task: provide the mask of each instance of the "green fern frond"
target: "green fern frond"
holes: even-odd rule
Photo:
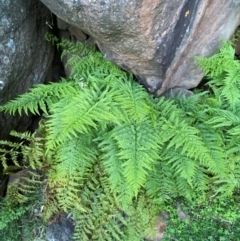
[[[15,180],[13,179],[14,181],[10,183],[9,184],[7,191],[7,204],[11,206],[12,207],[20,205],[25,206],[35,201],[36,201],[36,197],[41,193],[41,188],[43,184],[41,172],[28,168],[28,169],[23,170],[16,174],[11,175],[15,176]]]
[[[21,133],[15,132],[17,131],[13,131],[9,134],[12,136],[20,139],[22,141],[20,142],[15,142],[15,143],[8,141],[0,141],[0,145],[4,146],[0,150],[1,155],[0,159],[6,171],[8,167],[7,161],[11,160],[14,164],[16,167],[27,168],[25,167],[30,167],[33,169],[39,169],[43,166],[42,161],[44,153],[44,151],[43,138],[39,137],[36,137],[35,134],[32,134],[28,132]],[[21,161],[18,160],[21,155]]]
[[[239,189],[240,185],[239,179],[239,175],[237,179],[236,177],[233,173],[229,173],[225,178],[217,178],[216,176],[216,180],[214,177],[214,184],[216,185],[216,189],[214,190],[214,194],[216,195],[220,195],[220,193],[222,197],[231,197],[233,194],[235,190]]]
[[[112,133],[110,132],[106,132],[108,133],[101,132],[99,136],[95,141],[98,143],[98,147],[101,151],[101,153],[100,158],[103,164],[105,170],[109,177],[110,187],[112,192],[118,195],[118,204],[121,209],[125,210],[132,202],[132,191],[130,187],[127,183],[124,177],[123,172],[123,165],[124,161],[118,156],[119,150],[119,148],[117,143],[112,137]]]
[[[59,209],[58,204],[55,198],[54,197],[54,193],[49,192],[48,195],[51,195],[52,193],[52,196],[49,196],[45,197],[44,203],[43,216],[43,221],[46,223],[50,221],[53,216],[58,214],[61,210]]]
[[[76,240],[103,240],[101,241],[110,240],[142,240],[143,236],[153,237],[155,233],[155,225],[158,211],[157,208],[153,208],[153,204],[148,199],[145,195],[141,194],[139,196],[130,206],[126,207],[125,213],[118,208],[117,196],[113,194],[109,183],[102,168],[98,164],[94,166],[94,171],[89,173],[91,175],[85,177],[86,182],[84,183],[81,194],[82,203],[85,204],[85,211],[81,212],[74,210],[73,214],[76,219],[77,224],[74,236]]]
[[[99,79],[100,81],[104,79],[107,80],[106,84],[112,80],[123,80],[121,79],[126,78],[131,75],[122,71],[119,67],[115,65],[111,62],[106,60],[100,52],[96,51],[95,47],[93,47],[79,42],[76,44],[70,43],[72,51],[68,52],[71,56],[67,64],[71,66],[71,75],[73,78],[80,79],[82,78],[87,79],[90,77],[94,77]],[[64,56],[65,52],[61,55]]]
[[[235,59],[235,51],[230,42],[223,42],[222,47],[219,53],[209,58],[197,58],[198,63],[203,70],[210,79],[208,84],[213,90],[216,96],[216,98],[220,98],[228,104],[233,111],[237,107],[240,94],[239,80],[240,76],[240,62]]]
[[[199,164],[196,160],[189,158],[186,156],[173,149],[175,148],[170,148],[172,149],[166,149],[166,151],[162,153],[162,157],[164,161],[167,161],[167,164],[171,166],[171,168],[180,176],[178,177],[184,178],[191,187],[192,189],[194,181],[193,180],[196,174],[196,171],[197,167]]]
[[[151,105],[149,105],[149,97],[145,90],[144,91],[143,87],[138,84],[133,82],[134,81],[117,81],[114,86],[113,95],[113,100],[119,103],[119,108],[123,109],[122,110],[122,116],[124,116],[124,120],[129,122],[133,121],[137,121],[142,120],[147,116],[151,115],[151,112],[155,112]]]
[[[203,202],[207,200],[208,196],[207,197],[208,193],[209,192],[213,191],[210,189],[209,191],[209,183],[211,183],[211,179],[208,173],[204,167],[200,166],[198,166],[196,170],[196,174],[195,174],[193,182],[194,184],[193,189],[195,193],[194,197],[197,193],[199,196],[199,200],[201,196],[202,201],[201,199],[202,203]]]
[[[87,78],[90,76],[97,76],[98,78],[102,78],[106,76],[107,74],[107,70],[102,66],[101,61],[104,61],[102,55],[96,52],[94,52],[87,56],[86,57],[82,57],[78,55],[73,54],[71,58],[69,60],[69,65],[72,66],[71,72],[71,76],[78,77],[82,77]]]
[[[198,123],[205,123],[207,119],[208,120],[214,116],[214,109],[219,109],[221,105],[220,105],[219,101],[212,97],[212,95],[207,91],[200,93],[187,97],[182,96],[174,99],[175,103],[179,105],[177,106],[185,113],[180,116],[184,116],[184,119],[192,126],[196,126],[197,128]]]
[[[204,71],[207,76],[211,78],[218,77],[222,75],[226,70],[230,69],[234,66],[232,65],[237,65],[237,62],[233,60],[235,60],[235,51],[230,42],[224,41],[223,40],[221,48],[219,53],[214,55],[213,56],[208,58],[200,57],[196,57],[198,64]]]
[[[58,43],[57,44],[58,48],[62,48],[63,52],[62,50],[61,58],[67,54],[78,56],[81,58],[87,57],[93,53],[96,53],[96,47],[94,46],[89,45],[85,43],[79,42],[74,43],[66,39],[62,39],[61,41],[57,40]],[[72,64],[75,65],[76,65],[78,61],[77,61],[73,63]],[[67,64],[70,64],[71,65],[71,61]],[[52,36],[54,37],[53,34]]]
[[[226,144],[224,140],[223,133],[217,129],[211,128],[207,125],[202,124],[201,126],[199,123],[198,128],[200,129],[200,133],[199,135],[202,139],[205,144],[208,148],[213,161],[212,164],[214,164],[210,168],[211,172],[215,174],[219,174],[223,177],[225,176],[227,172],[226,159]]]
[[[224,126],[225,130],[227,127],[238,126],[240,123],[240,116],[239,116],[233,112],[229,110],[219,109],[219,108],[217,109],[212,109],[213,113],[214,111],[214,116],[209,120],[207,122],[208,125],[210,125],[215,128],[223,128]]]
[[[19,155],[21,154],[19,149],[19,145],[18,143],[14,143],[9,141],[0,141],[0,145],[2,146],[0,149],[0,159],[6,174],[7,174],[8,166],[10,165],[6,164],[11,160],[14,164],[14,166],[20,169],[21,169],[21,166],[18,160]]]
[[[109,81],[110,79],[119,80],[123,78],[127,78],[130,74],[124,72],[118,67],[109,61],[107,61],[101,53],[96,50],[95,46],[87,45],[89,44],[79,42],[73,43],[65,39],[60,42],[54,35],[48,34],[48,39],[49,41],[53,40],[53,42],[57,43],[63,50],[61,57],[63,58],[67,54],[71,56],[67,63],[71,68],[71,74],[70,76],[76,79],[82,80],[87,79],[90,77],[96,77],[99,79],[105,79],[105,78]]]
[[[81,205],[81,200],[79,199],[79,195],[85,172],[92,166],[96,159],[97,155],[97,148],[93,145],[91,135],[79,135],[78,138],[71,139],[67,142],[60,145],[56,148],[56,153],[53,160],[49,164],[53,166],[48,172],[49,178],[49,186],[54,187],[56,200],[60,208],[66,212],[72,208],[77,208],[81,210],[84,208]]]
[[[112,113],[112,109],[114,106],[112,103],[112,97],[109,93],[107,89],[105,91],[101,91],[101,89],[90,89],[86,88],[81,92],[74,96],[69,96],[61,100],[54,105],[54,109],[53,113],[50,117],[46,122],[46,126],[48,130],[47,145],[49,149],[54,148],[58,145],[75,136],[76,137],[78,133],[91,133],[91,129],[97,129],[99,126],[98,122],[118,122],[117,117]],[[66,105],[66,102],[70,104]]]
[[[157,222],[159,211],[158,207],[151,202],[149,198],[146,194],[141,192],[136,200],[134,200],[133,204],[129,207],[127,212],[128,218],[127,217],[128,224],[126,228],[126,234],[127,238],[124,240],[138,241],[148,239],[146,240],[151,240],[155,239],[157,231]]]
[[[182,195],[183,194],[180,194],[176,185],[175,178],[175,172],[171,167],[171,166],[164,161],[160,160],[162,161],[158,161],[154,167],[153,172],[148,176],[146,184],[146,188],[148,196],[157,204],[160,206],[165,202]],[[187,181],[183,179],[185,182]]]
[[[110,148],[107,146],[114,147],[112,151],[116,152],[116,156],[109,159],[109,154],[105,154],[103,157],[105,158],[104,162],[109,172],[111,182],[115,184],[122,179],[122,175],[129,186],[129,192],[131,189],[131,194],[128,195],[136,195],[141,187],[144,186],[147,177],[154,164],[159,158],[159,151],[161,142],[156,131],[146,119],[146,121],[129,124],[118,126],[113,129],[108,136],[108,139],[106,139],[99,145],[102,147],[102,151],[106,151]],[[116,176],[111,174],[111,170],[120,168],[123,175],[118,171]]]
[[[240,90],[240,79],[239,81],[240,75],[240,64],[237,70],[232,70],[234,69],[229,70],[227,74],[226,73],[226,77],[224,80],[225,84],[222,90],[221,95],[223,99],[227,102],[232,110],[235,110],[236,106],[239,104]]]
[[[33,114],[40,114],[39,109],[40,109],[46,114],[48,114],[48,111],[51,106],[62,98],[68,94],[72,94],[76,93],[76,88],[74,88],[75,83],[73,82],[61,81],[63,82],[57,83],[52,83],[48,85],[40,84],[38,85],[34,88],[30,89],[30,92],[21,95],[15,99],[8,102],[4,105],[0,107],[0,111],[8,112],[13,115],[17,112],[21,115],[23,111],[27,114],[30,112]]]
[[[56,148],[56,152],[54,160],[54,166],[56,166],[55,170],[56,174],[50,174],[53,180],[59,179],[60,180],[65,178],[74,176],[77,172],[79,176],[82,176],[87,168],[91,167],[98,154],[97,150],[97,146],[93,142],[94,136],[88,135],[83,135],[83,134],[69,140]]]
[[[165,123],[162,128],[161,134],[164,138],[163,141],[168,142],[167,149],[173,147],[176,149],[180,149],[180,154],[185,154],[188,158],[192,158],[193,160],[197,160],[203,165],[208,168],[211,172],[215,173],[219,173],[223,174],[224,171],[216,160],[213,159],[211,152],[207,145],[204,143],[203,139],[199,136],[200,132],[198,129],[190,126],[184,121],[180,121],[176,119],[174,123],[169,123],[169,120],[165,120]]]
[[[56,183],[55,190],[56,188],[55,197],[57,201],[57,207],[67,213],[68,212],[73,208],[84,211],[84,208],[81,203],[81,198],[80,200],[79,195],[81,187],[77,181],[76,183],[76,178],[73,178],[72,181],[69,177],[68,179],[61,182]],[[54,185],[51,184],[51,188],[54,188]]]
[[[186,179],[182,177],[179,177],[175,178],[175,180],[176,184],[175,184],[180,195],[178,196],[181,196],[185,198],[185,199],[189,201],[193,198],[194,194],[194,190],[190,184],[189,186],[189,183],[185,180]]]
[[[84,206],[85,210],[84,212],[73,210],[74,217],[76,218],[77,223],[76,230],[74,235],[76,240],[104,240],[123,240],[122,238],[124,234],[120,227],[127,225],[125,219],[124,221],[123,215],[116,205],[116,199],[111,190],[108,181],[107,181],[103,170],[100,165],[96,164],[92,167],[92,171],[86,174],[80,195],[80,197]]]
[[[122,165],[124,161],[120,159],[118,155],[119,149],[117,142],[113,139],[111,133],[107,132],[101,132],[99,136],[95,141],[98,143],[98,147],[101,151],[101,153],[100,157],[103,162],[103,164],[109,176],[111,185],[112,187],[112,191],[117,190],[118,190],[119,185],[120,186],[125,182],[123,174],[123,169]]]

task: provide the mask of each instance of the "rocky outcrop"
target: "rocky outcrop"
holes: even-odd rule
[[[44,38],[45,35],[49,28],[46,24],[46,21],[51,21],[51,13],[40,1],[24,0],[7,0],[9,1],[0,0],[0,105],[20,94],[28,91],[28,89],[34,85],[45,81],[52,60],[53,50],[51,46]],[[30,121],[30,118],[15,116],[11,116],[1,113],[0,114],[0,139],[6,138],[11,129],[15,129],[20,130],[26,128]]]
[[[96,1],[80,0],[82,1],[64,0],[40,0],[58,16],[70,24],[81,29],[95,39],[100,49],[107,58],[125,69],[134,73],[143,84],[153,93],[159,95],[168,90],[173,88],[178,89],[182,88],[187,89],[195,87],[200,81],[203,75],[197,66],[193,59],[193,55],[211,55],[218,49],[220,40],[229,38],[233,33],[239,23],[240,17],[240,1],[232,0],[213,1],[211,0],[182,0],[170,1],[148,0],[135,0],[127,1],[123,0],[113,1],[102,0]]]

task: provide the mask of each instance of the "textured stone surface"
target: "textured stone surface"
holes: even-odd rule
[[[73,240],[72,235],[73,237],[74,228],[75,228],[74,224],[70,218],[66,218],[68,217],[66,215],[62,215],[47,228],[47,230],[46,237],[48,241],[71,241]]]
[[[67,30],[70,26],[71,25],[59,18],[56,19],[57,24],[57,28],[61,30]]]
[[[73,26],[70,26],[68,29],[69,32],[79,41],[83,42],[87,40],[87,38],[86,34],[83,33],[80,29]]]
[[[52,60],[53,50],[50,44],[44,40],[44,36],[48,29],[46,22],[51,20],[51,13],[40,1],[24,0],[0,0],[0,105],[22,93],[27,92],[29,88],[38,83],[44,82]],[[0,139],[6,138],[10,130],[15,129],[22,129],[27,126],[29,122],[29,118],[24,117],[4,115],[0,112]]]
[[[59,17],[63,19],[70,24],[81,29],[86,33],[94,37],[100,49],[106,57],[123,68],[134,73],[143,84],[153,93],[159,95],[170,88],[180,88],[188,89],[196,86],[202,78],[202,74],[193,60],[193,55],[211,55],[218,49],[220,40],[229,38],[239,24],[240,14],[240,1],[234,0],[224,0],[220,1],[204,0],[177,0],[173,1],[165,0],[161,1],[157,0],[83,0],[76,1],[72,0],[40,0],[47,6]]]

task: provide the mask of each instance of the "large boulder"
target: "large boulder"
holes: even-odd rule
[[[51,65],[53,54],[53,49],[50,44],[45,40],[44,36],[49,29],[45,21],[51,22],[51,13],[40,1],[24,0],[0,0],[0,105],[1,105],[20,94],[28,91],[28,89],[34,85],[45,81],[49,68]],[[24,130],[29,124],[31,120],[25,116],[20,117],[7,115],[0,113],[0,139],[6,138],[11,129]]]
[[[173,88],[188,89],[195,87],[200,81],[203,75],[197,66],[193,59],[193,55],[201,55],[205,56],[213,54],[219,47],[220,40],[229,38],[234,32],[240,21],[240,1],[234,0],[224,0],[220,1],[204,0],[177,0],[173,1],[167,0],[163,1],[155,0],[133,0],[129,1],[121,0],[82,0],[78,1],[72,0],[40,0],[53,12],[60,18],[72,25],[79,28],[94,38],[102,52],[107,58],[123,68],[135,74],[140,81],[154,94],[159,95],[168,90]]]

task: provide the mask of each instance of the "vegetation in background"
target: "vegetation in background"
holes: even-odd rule
[[[0,107],[0,110],[12,114],[30,113],[43,115],[39,128],[34,134],[11,132],[20,139],[20,144],[1,140],[1,160],[7,173],[13,170],[27,170],[21,185],[14,185],[14,195],[10,202],[6,197],[6,205],[0,210],[6,213],[9,206],[15,208],[16,212],[0,222],[0,228],[6,232],[13,221],[27,213],[20,208],[32,206],[36,201],[35,190],[43,196],[43,221],[48,222],[60,211],[71,213],[76,221],[75,240],[103,240],[139,241],[147,237],[154,237],[157,219],[161,209],[169,209],[170,214],[174,216],[174,201],[179,198],[189,205],[189,212],[198,224],[204,220],[196,217],[201,210],[208,216],[211,212],[203,207],[207,203],[211,204],[216,212],[211,218],[205,218],[201,234],[208,234],[208,228],[218,224],[220,219],[235,223],[239,218],[236,207],[232,212],[231,219],[224,217],[223,212],[218,210],[214,200],[223,200],[223,209],[227,210],[230,202],[239,189],[240,168],[239,163],[240,142],[239,138],[240,130],[240,83],[240,63],[235,59],[233,47],[225,41],[219,53],[210,58],[197,58],[198,64],[202,67],[210,81],[208,83],[210,90],[187,98],[181,96],[171,99],[155,98],[148,94],[142,86],[135,82],[132,75],[123,71],[108,61],[94,48],[81,43],[73,44],[66,40],[59,42],[55,37],[48,35],[48,39],[64,50],[62,55],[69,54],[73,55],[68,63],[72,68],[71,76],[56,83],[45,85],[38,85],[27,93],[22,95]],[[177,233],[178,229],[188,232],[188,241],[191,235],[199,234],[195,229],[200,226],[196,224],[181,227],[180,220],[175,219],[168,228],[169,240],[184,240],[184,233]],[[222,233],[209,239],[204,236],[200,240],[225,240],[218,237],[224,237]],[[231,231],[236,236],[239,231],[236,225]]]

